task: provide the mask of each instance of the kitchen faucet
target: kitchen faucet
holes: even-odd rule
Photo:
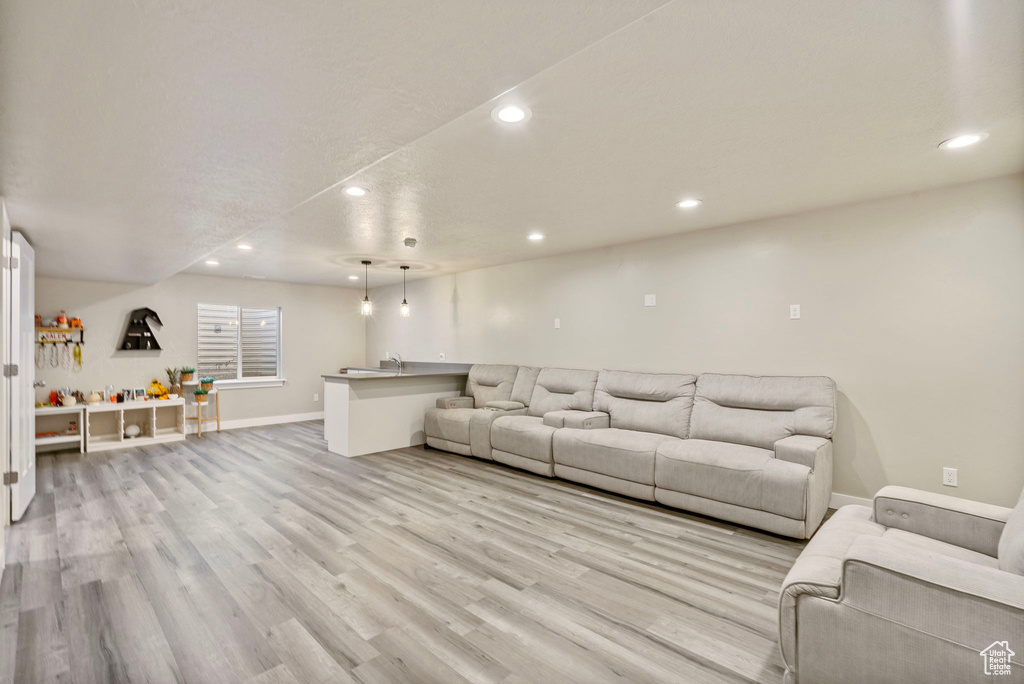
[[[398,373],[401,375],[404,369],[404,364],[400,354],[388,352],[388,360],[393,360],[397,363],[398,369]]]

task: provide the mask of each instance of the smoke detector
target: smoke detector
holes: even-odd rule
[[[410,248],[414,248],[417,244],[417,240],[414,238],[409,237],[411,238],[406,238],[404,241],[405,246]]]

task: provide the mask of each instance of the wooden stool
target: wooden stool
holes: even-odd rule
[[[203,422],[217,421],[217,432],[220,432],[221,428],[219,398],[219,393],[217,389],[213,388],[207,393],[207,401],[203,402],[196,401],[192,395],[197,409],[195,416],[190,416],[186,414],[186,421],[197,421],[197,437],[202,437]],[[215,404],[215,416],[203,417],[203,407],[211,404]]]

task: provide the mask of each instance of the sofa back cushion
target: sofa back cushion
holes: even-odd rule
[[[470,370],[467,385],[467,395],[474,398],[474,406],[481,409],[488,401],[510,401],[513,386],[519,366],[513,365],[487,364],[474,364]]]
[[[595,390],[594,410],[610,414],[610,427],[662,434],[686,439],[688,433],[695,392],[696,375],[642,373],[637,372],[601,370]]]
[[[1002,570],[1024,576],[1024,492],[1007,520],[999,540],[997,556],[998,560],[998,567]]]
[[[542,368],[538,374],[529,404],[528,416],[542,416],[549,411],[571,410],[591,411],[593,407],[594,393],[598,375],[597,371],[555,368]]]
[[[705,373],[698,377],[689,434],[690,438],[728,442],[772,449],[776,441],[795,434],[808,435],[831,439],[834,431],[836,390],[834,381],[826,377],[804,377],[725,375]]]
[[[530,401],[533,393],[538,375],[541,369],[538,367],[520,366],[518,370],[512,390],[511,399],[513,401],[519,402],[526,406],[530,406]]]

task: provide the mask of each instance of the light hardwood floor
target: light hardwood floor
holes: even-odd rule
[[[463,457],[417,447],[351,459],[328,454],[318,422],[208,434],[188,442],[83,456],[67,454],[39,458],[38,493],[26,520],[10,528],[8,563],[0,588],[0,682],[363,682],[576,682],[779,682],[782,671],[776,643],[776,590],[804,544]]]

